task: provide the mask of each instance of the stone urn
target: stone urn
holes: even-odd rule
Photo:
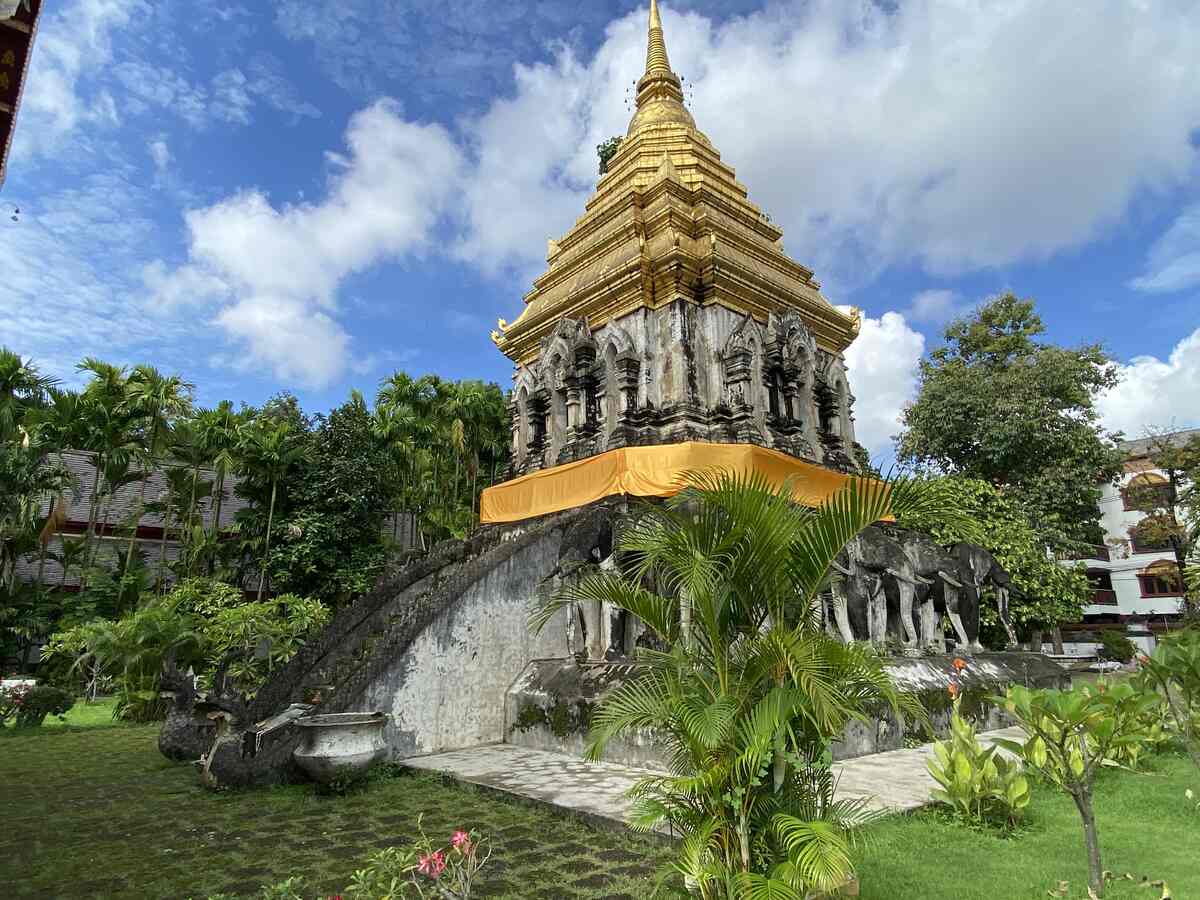
[[[293,760],[314,781],[325,783],[342,774],[361,773],[386,756],[388,751],[383,739],[383,729],[390,717],[385,713],[343,713],[305,716],[294,721],[300,732],[300,743],[293,752]]]

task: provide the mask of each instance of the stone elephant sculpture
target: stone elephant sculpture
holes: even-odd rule
[[[945,641],[940,627],[941,615],[948,614],[962,644],[969,643],[962,621],[960,605],[962,582],[961,566],[957,557],[948,549],[938,544],[928,535],[913,531],[903,531],[898,534],[899,543],[912,565],[916,582],[913,602],[916,620],[915,625],[919,633],[922,647],[940,650],[945,650]]]
[[[951,551],[958,563],[963,582],[958,601],[968,615],[964,622],[967,628],[960,636],[970,636],[969,646],[975,649],[983,649],[979,641],[979,611],[984,588],[989,584],[994,588],[998,606],[998,616],[1006,632],[1009,648],[1019,645],[1011,620],[1008,604],[1013,590],[1011,576],[988,550],[977,545],[960,543],[952,546]]]
[[[914,564],[897,539],[879,526],[869,526],[851,541],[846,548],[847,564],[842,572],[849,619],[865,615],[866,635],[873,643],[882,644],[889,635],[889,631],[907,647],[916,648],[922,641],[913,617],[918,585],[927,584],[927,580],[918,575]],[[890,626],[888,613],[889,599],[896,608],[899,622]]]

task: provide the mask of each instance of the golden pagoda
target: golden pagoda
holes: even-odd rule
[[[860,319],[837,310],[822,294],[813,272],[786,256],[780,231],[754,202],[685,106],[681,79],[671,69],[657,1],[651,0],[646,68],[637,85],[636,112],[616,152],[608,162],[582,217],[564,237],[550,241],[546,272],[536,280],[519,318],[492,334],[497,347],[516,364],[512,409],[514,475],[535,472],[621,448],[698,442],[754,445],[845,472],[855,468],[852,406],[843,353],[858,334]]]

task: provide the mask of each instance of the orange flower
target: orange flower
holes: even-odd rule
[[[952,682],[948,687],[948,692],[951,698],[956,699],[959,697],[960,689],[957,683]]]
[[[966,661],[961,658],[955,658],[952,663],[953,667],[960,672],[965,669],[967,665]]]

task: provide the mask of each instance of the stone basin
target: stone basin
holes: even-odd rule
[[[300,731],[300,743],[293,752],[293,760],[314,781],[326,783],[338,776],[360,773],[387,756],[388,750],[383,739],[383,729],[391,717],[381,712],[371,713],[348,713],[305,716],[295,720],[295,725]]]

